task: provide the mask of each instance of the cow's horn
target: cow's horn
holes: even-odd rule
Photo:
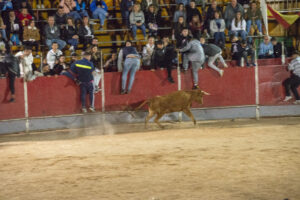
[[[205,95],[210,95],[210,94],[204,91],[201,92]]]

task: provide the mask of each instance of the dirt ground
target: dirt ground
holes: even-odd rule
[[[181,123],[163,123],[168,127],[163,130],[158,129],[153,123],[148,131],[143,129],[143,124],[115,125],[109,127],[113,132],[122,134],[97,134],[103,129],[108,127],[98,127],[91,129],[64,130],[25,134],[4,135],[0,136],[0,200],[127,200],[281,200],[285,199],[294,200],[300,200],[300,118],[282,118],[254,120],[220,121],[200,122],[195,128],[191,122]]]

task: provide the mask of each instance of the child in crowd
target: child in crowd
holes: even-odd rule
[[[248,61],[248,56],[252,57],[251,58],[251,64],[252,66],[256,66],[255,61],[255,55],[254,51],[251,46],[246,42],[248,41],[243,40],[241,43],[241,57],[243,57],[245,62],[246,62],[246,66],[249,67],[250,65]]]
[[[55,65],[54,66],[52,71],[52,75],[60,75],[64,72],[69,68],[65,62],[65,56],[61,55],[57,58],[59,59],[57,60]]]
[[[232,60],[236,60],[237,61],[237,65],[240,66],[241,66],[241,55],[242,49],[241,42],[239,40],[237,36],[232,36],[231,39],[231,52]]]
[[[63,55],[62,51],[58,49],[58,43],[54,42],[52,44],[52,48],[49,52],[48,50],[47,57],[47,64],[49,65],[50,69],[53,69],[54,66],[56,61],[58,60],[59,56]]]

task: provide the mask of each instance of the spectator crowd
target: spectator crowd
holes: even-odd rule
[[[192,67],[194,80],[194,89],[198,88],[198,78],[196,74],[198,70],[203,68],[207,56],[209,67],[215,70],[223,77],[224,71],[215,63],[218,59],[224,67],[228,67],[222,56],[226,48],[226,40],[231,43],[230,57],[237,62],[237,66],[244,66],[244,61],[247,67],[255,66],[255,49],[253,36],[263,37],[263,42],[258,45],[258,59],[279,58],[282,54],[282,45],[273,37],[263,36],[263,21],[258,1],[242,0],[232,0],[222,7],[216,0],[176,0],[176,9],[169,8],[170,19],[167,24],[172,24],[171,31],[159,31],[167,22],[162,17],[162,7],[157,0],[143,0],[139,2],[134,0],[121,0],[120,7],[122,22],[131,32],[133,41],[128,40],[118,53],[113,50],[102,66],[108,71],[118,70],[122,72],[122,85],[121,94],[130,93],[136,72],[143,65],[153,70],[166,68],[168,72],[168,82],[174,83],[171,73],[172,67],[178,63],[177,52],[182,55],[183,73],[188,69],[190,62]],[[39,76],[65,75],[77,81],[70,67],[79,58],[75,51],[80,49],[91,54],[91,61],[95,67],[94,80],[94,92],[99,92],[101,57],[95,32],[106,30],[105,21],[112,16],[104,0],[60,0],[55,14],[49,16],[43,26],[37,25],[37,18],[28,0],[0,0],[0,8],[1,12],[0,21],[0,77],[6,77],[8,71],[4,64],[12,61],[11,46],[20,46],[22,50],[14,55],[20,67],[20,75],[29,82]],[[39,51],[45,46],[48,50],[41,68],[33,63],[34,57],[39,57]],[[137,32],[138,28],[147,42],[140,52],[134,42],[138,41]],[[65,53],[68,49],[71,53],[70,62],[66,62],[66,57]],[[44,0],[39,0],[37,8],[44,8]],[[191,55],[192,49],[203,55]],[[127,74],[129,74],[129,84],[126,88]],[[15,101],[13,95],[11,101]]]

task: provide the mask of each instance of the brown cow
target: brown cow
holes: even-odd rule
[[[157,96],[147,100],[142,103],[136,110],[139,109],[146,104],[148,105],[148,109],[149,113],[145,120],[145,127],[147,127],[147,123],[156,113],[157,115],[154,121],[162,128],[161,124],[158,121],[163,115],[167,113],[183,111],[186,115],[190,117],[194,123],[196,125],[196,121],[191,111],[190,110],[191,105],[194,101],[200,104],[204,103],[203,102],[203,95],[209,95],[209,94],[203,91],[199,90],[193,90],[191,91],[178,91],[162,96]]]

